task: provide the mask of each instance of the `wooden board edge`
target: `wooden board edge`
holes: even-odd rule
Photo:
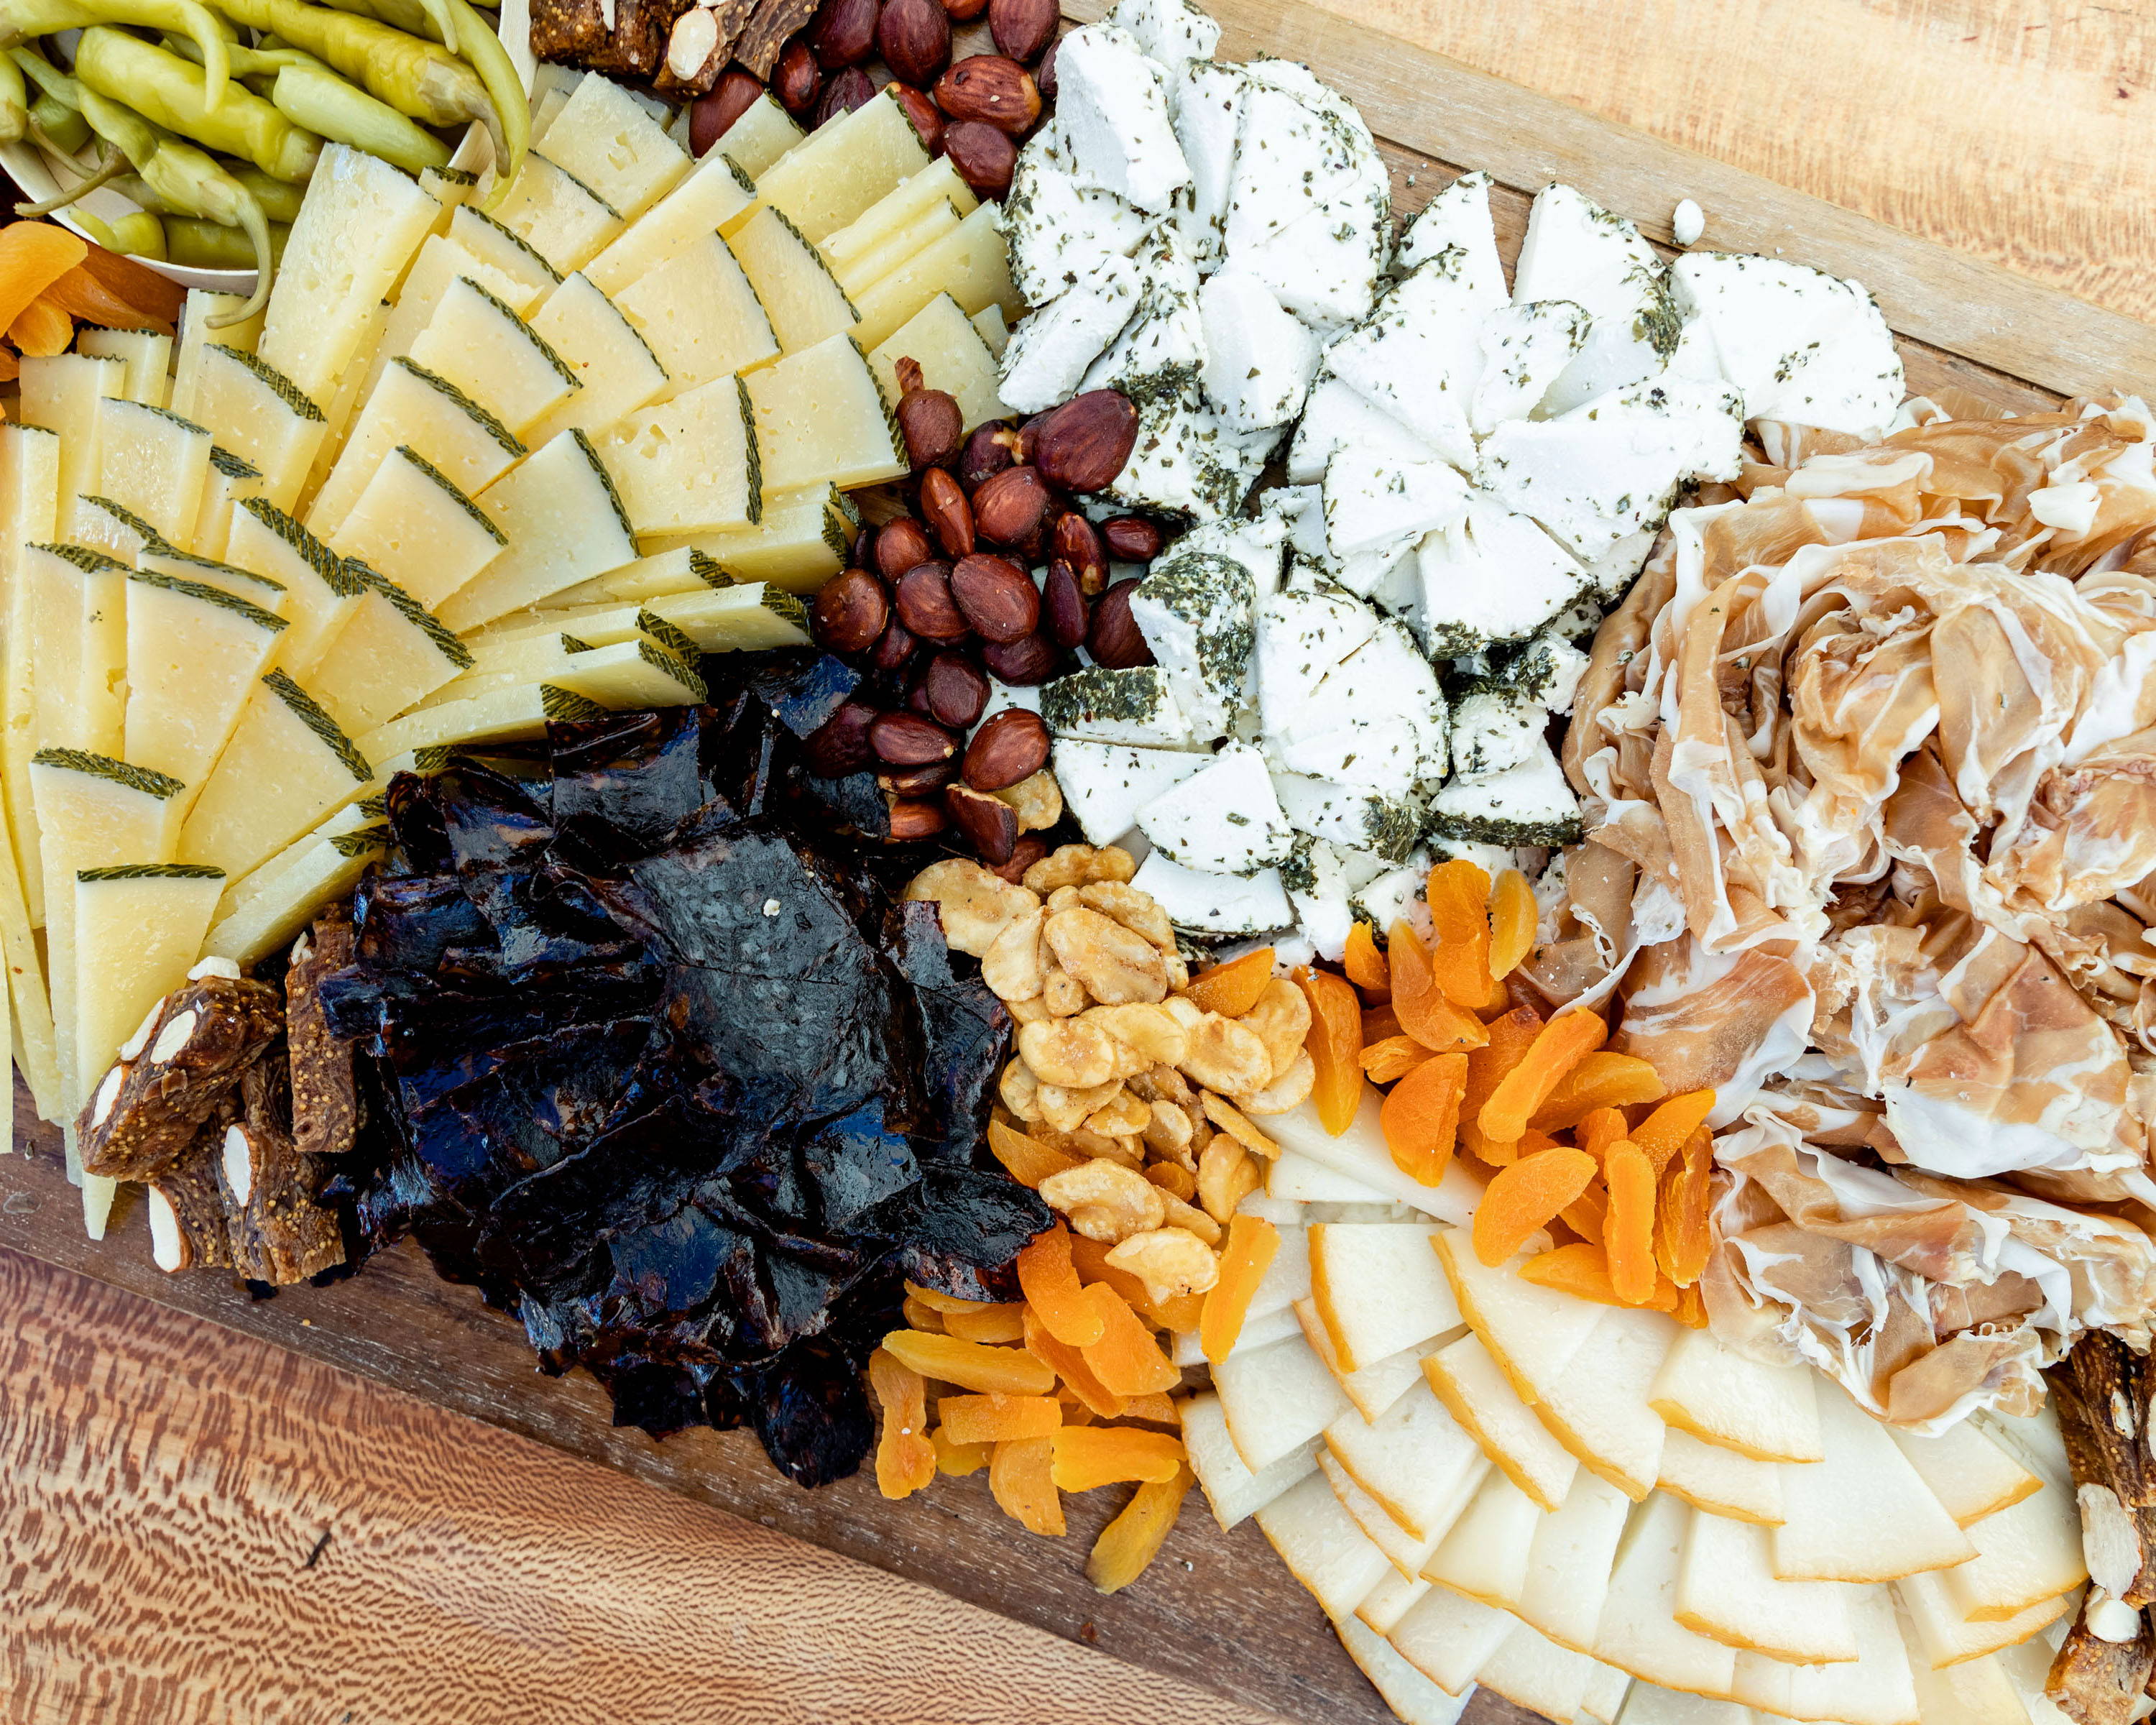
[[[1376,135],[1458,169],[1478,168],[1524,193],[1559,179],[1638,223],[1645,234],[1667,246],[1675,203],[1687,196],[1702,203],[1720,249],[1784,256],[1859,281],[1874,294],[1893,330],[1916,341],[2063,397],[2156,388],[2156,327],[1732,166],[1459,63],[1430,49],[1292,0],[1199,0],[1223,25],[1222,58],[1245,59],[1263,54],[1304,61],[1355,102]],[[1064,0],[1066,18],[1092,23],[1110,9],[1106,0]]]

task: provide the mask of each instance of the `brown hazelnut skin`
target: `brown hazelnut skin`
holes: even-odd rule
[[[998,128],[974,120],[948,124],[943,134],[943,152],[971,190],[983,198],[999,199],[1009,193],[1015,167],[1017,145],[1015,140]]]
[[[798,116],[813,108],[822,93],[823,73],[805,40],[798,37],[788,43],[774,69],[771,92],[788,112]]]
[[[753,74],[737,66],[726,70],[712,90],[691,103],[690,127],[691,154],[698,158],[704,156],[764,91],[764,85]]]
[[[887,0],[876,30],[876,46],[886,64],[898,80],[923,89],[932,86],[950,61],[951,23],[939,0]]]
[[[901,398],[895,414],[912,470],[917,473],[927,468],[948,465],[957,455],[963,444],[963,428],[962,413],[954,398],[943,390],[918,388],[908,390]]]
[[[1131,614],[1130,603],[1138,583],[1132,579],[1109,586],[1094,608],[1088,638],[1088,649],[1096,663],[1108,669],[1133,668],[1154,664],[1154,655]]]
[[[1001,53],[1020,63],[1030,63],[1038,58],[1055,39],[1060,12],[1055,0],[990,0],[988,9],[992,37]]]

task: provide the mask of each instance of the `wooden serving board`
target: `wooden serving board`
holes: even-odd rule
[[[356,1279],[257,1301],[222,1276],[165,1276],[152,1267],[141,1206],[124,1203],[105,1242],[82,1238],[78,1196],[60,1172],[56,1132],[36,1121],[17,1086],[18,1139],[33,1153],[0,1160],[0,1245],[300,1353],[859,1558],[1124,1659],[1292,1718],[1353,1725],[1391,1717],[1337,1645],[1318,1610],[1250,1523],[1224,1537],[1194,1499],[1152,1572],[1124,1594],[1102,1599],[1082,1578],[1083,1554],[1121,1493],[1070,1498],[1071,1536],[1050,1543],[1024,1534],[995,1510],[983,1477],[946,1481],[906,1503],[886,1504],[865,1476],[811,1494],[783,1481],[748,1435],[690,1431],[661,1442],[611,1427],[606,1399],[587,1377],[549,1380],[536,1372],[521,1327],[467,1289],[442,1282],[408,1245],[377,1258]],[[1399,213],[1412,213],[1460,170],[1477,167],[1493,175],[1501,244],[1510,260],[1534,189],[1559,177],[1633,219],[1661,243],[1676,199],[1694,197],[1708,212],[1706,244],[1732,250],[1776,253],[1856,278],[1874,290],[1902,341],[1911,388],[1962,414],[1994,414],[2047,407],[2070,395],[2156,388],[2156,329],[1327,14],[1279,0],[1207,0],[1224,26],[1224,59],[1269,54],[1301,59],[1355,100],[1383,145]],[[1466,1717],[1476,1725],[1527,1717],[1493,1697],[1480,1696]],[[1083,22],[1106,10],[1106,0],[1070,0],[1065,13]]]

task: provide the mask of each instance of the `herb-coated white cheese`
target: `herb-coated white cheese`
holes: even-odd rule
[[[1030,305],[1042,305],[1081,282],[1090,281],[1097,270],[1110,259],[1127,259],[1146,237],[1150,223],[1146,215],[1115,194],[1080,183],[1055,148],[1051,128],[1045,128],[1020,151],[1011,190],[1003,207],[1003,230],[1009,244],[1013,284]]]
[[[1188,748],[1193,746],[1190,724],[1175,699],[1168,674],[1158,665],[1117,670],[1094,667],[1075,672],[1042,686],[1040,713],[1056,737],[1151,748]]]
[[[1578,799],[1546,744],[1529,752],[1526,759],[1479,778],[1458,777],[1447,783],[1430,799],[1427,825],[1433,835],[1503,845],[1558,845],[1577,841],[1581,830]]]
[[[1227,207],[1230,197],[1241,107],[1250,81],[1240,68],[1214,64],[1209,60],[1194,60],[1184,66],[1171,88],[1172,122],[1191,174],[1189,222],[1194,254],[1202,266],[1219,260],[1224,253]]]
[[[1277,868],[1266,868],[1247,878],[1187,869],[1156,851],[1141,865],[1132,885],[1156,899],[1177,928],[1216,935],[1256,934],[1289,926],[1294,919]]]
[[[1137,824],[1158,852],[1187,868],[1213,873],[1247,876],[1284,861],[1291,849],[1292,834],[1276,796],[1263,756],[1254,748],[1231,742],[1198,773],[1139,809]]]
[[[1282,305],[1322,333],[1339,330],[1366,316],[1376,298],[1389,245],[1389,201],[1383,190],[1358,176],[1328,201],[1304,214],[1264,243],[1238,254],[1234,259],[1264,281]]]
[[[1466,505],[1467,486],[1455,467],[1435,459],[1404,465],[1349,448],[1337,452],[1328,465],[1324,485],[1328,551],[1342,564],[1365,552],[1405,552],[1424,534],[1460,521]]]
[[[1174,72],[1188,61],[1209,61],[1217,46],[1220,31],[1219,23],[1187,0],[1118,0],[1106,21],[1128,32],[1147,57]]]
[[[1114,342],[1137,311],[1143,283],[1138,270],[1125,257],[1104,257],[1082,285],[1072,288],[1025,318],[1014,334],[1002,357],[1000,393],[1006,405],[1021,413],[1041,412],[1072,397],[1091,364]]]
[[[1265,599],[1256,607],[1254,631],[1254,662],[1261,723],[1267,735],[1281,734],[1301,721],[1327,675],[1374,634],[1379,620],[1372,608],[1336,587],[1300,591],[1290,588]]]
[[[1328,370],[1322,369],[1308,394],[1286,464],[1289,480],[1296,485],[1321,483],[1332,457],[1342,449],[1355,449],[1372,459],[1415,462],[1430,460],[1436,452],[1394,416],[1370,403],[1361,393]]]
[[[1193,741],[1207,741],[1225,733],[1232,714],[1243,703],[1253,645],[1254,582],[1242,565],[1226,557],[1180,548],[1156,562],[1131,597],[1130,615],[1147,639]]]
[[[1544,300],[1500,308],[1486,316],[1480,331],[1485,364],[1470,405],[1470,425],[1477,434],[1486,434],[1504,419],[1530,417],[1584,343],[1592,321],[1584,310],[1569,301]]]
[[[1066,145],[1073,174],[1080,183],[1111,193],[1151,214],[1167,214],[1173,195],[1191,181],[1168,116],[1166,73],[1146,56],[1135,36],[1112,25],[1097,24],[1078,29],[1063,39],[1057,51],[1057,126]]]
[[[1593,321],[1586,341],[1548,393],[1546,411],[1554,414],[1659,373],[1676,344],[1678,320],[1670,298],[1665,266],[1634,223],[1596,205],[1568,186],[1552,185],[1537,196],[1516,268],[1513,298],[1517,305],[1550,300],[1569,301],[1582,307]]]
[[[1455,271],[1484,311],[1493,311],[1507,303],[1507,290],[1488,204],[1491,176],[1480,171],[1460,176],[1439,192],[1404,228],[1394,265],[1404,275],[1445,252],[1455,254]]]
[[[1209,277],[1199,296],[1205,345],[1204,380],[1207,394],[1230,425],[1250,431],[1286,424],[1300,412],[1319,359],[1319,344],[1312,331],[1285,310],[1262,282],[1245,272],[1229,267]]]
[[[1362,788],[1283,772],[1273,775],[1273,790],[1287,821],[1296,831],[1397,862],[1404,859],[1414,845],[1420,823],[1420,808],[1410,796],[1378,796]]]
[[[1168,749],[1140,748],[1059,736],[1054,744],[1052,767],[1067,805],[1089,843],[1099,845],[1116,842],[1134,829],[1139,809],[1201,770],[1209,757],[1203,754]]]
[[[1419,588],[1417,625],[1424,647],[1435,658],[1455,658],[1498,644],[1520,639],[1533,633],[1575,600],[1586,583],[1579,562],[1533,521],[1509,511],[1480,488],[1470,488],[1460,520],[1423,538],[1416,556]]]
[[[1481,311],[1471,285],[1462,276],[1451,254],[1442,254],[1417,268],[1389,292],[1369,319],[1328,349],[1327,363],[1333,373],[1410,430],[1440,456],[1463,469],[1472,467],[1476,449],[1468,413],[1485,362],[1480,336]]]

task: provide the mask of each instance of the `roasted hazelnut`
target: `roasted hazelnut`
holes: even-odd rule
[[[886,87],[905,109],[924,148],[933,157],[941,153],[946,118],[928,94],[911,85],[895,80]]]
[[[788,112],[798,116],[813,108],[822,91],[823,74],[806,41],[798,36],[787,44],[774,69],[771,92]]]
[[[1154,655],[1131,614],[1130,602],[1139,583],[1127,579],[1110,586],[1095,605],[1087,643],[1089,651],[1096,663],[1108,669],[1127,669],[1154,664]]]
[[[932,558],[934,553],[928,536],[919,522],[909,516],[899,516],[886,523],[875,536],[872,557],[874,566],[887,581],[896,582],[910,569]]]
[[[1014,60],[1029,63],[1037,59],[1055,38],[1060,12],[1056,0],[991,0],[988,9],[992,35],[1000,52]]]
[[[957,752],[957,740],[948,730],[926,716],[910,712],[878,714],[868,728],[868,742],[876,758],[896,768],[914,768],[952,758]]]
[[[1040,428],[1048,416],[1046,411],[1030,417],[1021,423],[1016,432],[1016,440],[1012,446],[1014,460],[1020,465],[1031,465],[1034,462]]]
[[[1110,485],[1122,470],[1136,443],[1137,412],[1127,398],[1115,390],[1090,391],[1049,412],[1041,421],[1035,437],[1035,460],[1043,475],[1051,483],[1076,494],[1096,491]]]
[[[879,773],[878,783],[884,789],[899,797],[914,798],[931,796],[957,779],[959,764],[955,757],[916,768]]]
[[[958,558],[948,578],[948,589],[956,605],[973,630],[991,644],[1011,643],[1029,634],[1039,625],[1041,597],[1027,572],[1005,558],[986,553],[976,553]]]
[[[762,82],[742,68],[734,67],[726,71],[711,91],[696,99],[690,107],[690,140],[692,154],[701,159],[765,90]]]
[[[870,663],[875,670],[886,672],[896,671],[903,668],[920,649],[921,643],[895,616],[876,643],[870,656]]]
[[[898,80],[925,89],[932,85],[950,60],[951,23],[939,0],[887,0],[876,31],[876,44],[884,60]]]
[[[1090,607],[1070,564],[1059,557],[1050,563],[1042,593],[1045,627],[1059,646],[1072,650],[1084,644],[1089,634]]]
[[[850,701],[841,704],[829,718],[805,739],[803,747],[809,770],[818,777],[840,778],[867,768],[875,757],[869,739],[870,728],[880,716],[875,709],[862,703]]]
[[[1009,466],[977,485],[972,499],[975,526],[981,536],[991,543],[1008,547],[1024,544],[1040,526],[1053,499],[1038,469],[1029,466]]]
[[[937,81],[934,91],[936,104],[954,121],[979,121],[1016,136],[1023,136],[1040,116],[1041,98],[1031,76],[1019,62],[1002,55],[974,55],[956,62]]]
[[[987,10],[987,0],[944,0],[944,8],[947,16],[956,22],[969,22],[981,16]]]
[[[915,842],[937,837],[946,830],[948,824],[942,805],[935,801],[893,797],[889,807],[889,836],[893,842]]]
[[[926,692],[928,713],[940,723],[963,732],[977,723],[990,695],[988,679],[974,661],[962,652],[947,649],[935,654],[922,673],[921,686]]]
[[[950,565],[933,561],[916,566],[900,579],[895,591],[895,606],[899,621],[916,636],[938,643],[958,640],[969,633],[970,626],[952,598],[949,582]]]
[[[1048,46],[1034,70],[1036,85],[1045,102],[1053,102],[1056,96],[1056,64],[1061,41],[1060,38]]]
[[[889,603],[883,585],[868,570],[851,569],[828,582],[815,597],[811,611],[811,632],[818,644],[831,653],[847,656],[868,649],[882,634],[889,621]]]
[[[992,865],[1007,861],[1014,855],[1019,835],[1017,813],[999,799],[955,783],[943,792],[943,807],[952,823],[966,836],[983,860]]]
[[[962,413],[954,398],[944,391],[916,387],[908,389],[901,397],[895,414],[913,470],[942,465],[954,459],[962,447],[963,428]]]
[[[823,0],[808,28],[806,39],[819,67],[830,71],[865,64],[873,55],[880,9],[880,0]]]
[[[1100,531],[1109,555],[1122,562],[1147,562],[1160,554],[1165,537],[1155,524],[1138,516],[1116,516],[1101,524]]]
[[[1009,191],[1018,151],[1016,142],[1007,132],[978,121],[961,121],[947,125],[943,134],[943,153],[970,189],[983,198],[999,199]]]
[[[1012,464],[1011,444],[1016,440],[1014,429],[1000,422],[990,422],[979,426],[968,436],[957,469],[962,485],[971,493]]]
[[[1055,519],[1051,542],[1051,556],[1069,563],[1081,591],[1088,597],[1096,597],[1106,587],[1106,560],[1101,535],[1091,521],[1076,511],[1066,511]]]
[[[814,110],[814,125],[819,127],[841,116],[866,105],[876,95],[876,86],[866,71],[858,67],[845,69],[828,80]]]
[[[1018,783],[1038,773],[1049,761],[1050,735],[1040,715],[1015,706],[1000,711],[975,732],[965,751],[960,772],[968,785],[980,792],[994,792]]]
[[[983,663],[993,675],[1005,683],[1017,686],[1031,686],[1045,682],[1055,673],[1061,655],[1052,640],[1037,631],[1009,643],[983,642],[978,652]]]
[[[1048,847],[1045,840],[1035,835],[1025,834],[1019,838],[1009,860],[1000,865],[989,865],[990,871],[1011,884],[1021,884],[1027,870],[1048,855]]]
[[[947,557],[958,557],[970,553],[974,547],[977,529],[973,507],[957,482],[944,470],[939,467],[927,470],[921,482],[920,507],[923,519]]]

